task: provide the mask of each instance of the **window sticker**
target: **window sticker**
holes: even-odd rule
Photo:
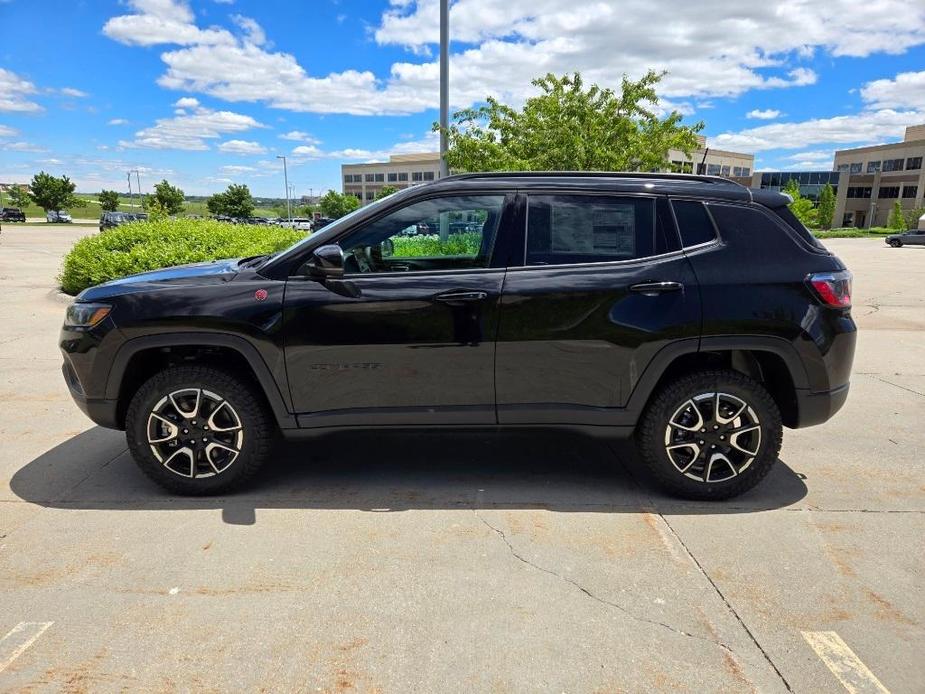
[[[551,248],[552,252],[593,255],[635,256],[635,206],[631,204],[608,204],[606,205],[561,205],[552,207],[551,232]]]

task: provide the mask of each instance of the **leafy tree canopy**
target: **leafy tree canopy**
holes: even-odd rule
[[[66,175],[59,178],[43,171],[33,176],[31,183],[31,190],[30,197],[36,204],[47,212],[82,207],[86,203],[75,196],[76,185]]]
[[[830,184],[826,183],[820,193],[817,211],[817,217],[819,225],[822,229],[827,229],[831,228],[836,207],[836,200],[834,190]]]
[[[155,185],[155,191],[153,195],[145,195],[143,201],[143,206],[148,212],[161,211],[169,215],[175,215],[181,213],[184,209],[185,195],[183,191],[177,187],[170,185],[168,181],[165,179]]]
[[[119,201],[119,194],[117,191],[107,190],[103,190],[99,193],[98,198],[102,211],[115,211],[118,209]]]
[[[376,200],[381,199],[398,191],[399,190],[397,187],[385,185],[376,195]]]
[[[348,194],[340,194],[333,190],[329,190],[320,200],[320,206],[322,214],[327,218],[336,219],[346,215],[359,207],[359,201],[354,195]]]
[[[797,180],[791,178],[784,187],[782,192],[789,194],[793,201],[790,203],[789,208],[802,224],[807,227],[816,226],[817,218],[817,212],[814,208],[811,200],[807,198],[802,197]]]
[[[207,208],[211,214],[228,216],[234,218],[245,218],[253,215],[254,203],[247,184],[230,184],[224,192],[213,195],[207,201]]]
[[[457,111],[448,130],[449,147],[447,161],[450,169],[456,171],[552,170],[573,171],[648,171],[663,168],[670,148],[689,153],[698,146],[696,135],[703,127],[702,121],[688,127],[681,124],[682,115],[675,111],[661,118],[655,113],[658,102],[656,87],[665,73],[650,71],[637,82],[623,77],[619,93],[593,84],[586,89],[580,73],[558,77],[550,73],[532,82],[542,93],[530,98],[519,111],[488,96],[486,106]]]
[[[906,221],[900,201],[896,200],[889,216],[888,225],[889,228],[900,231],[905,231],[907,228]]]
[[[32,201],[28,189],[24,186],[12,186],[8,191],[9,200],[12,206],[20,208],[26,208]]]

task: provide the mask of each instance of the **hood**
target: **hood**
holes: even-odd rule
[[[229,259],[191,264],[166,268],[137,274],[110,281],[84,290],[76,297],[76,301],[95,301],[115,296],[145,291],[154,291],[179,286],[193,286],[207,284],[216,284],[229,281],[235,277],[238,271],[238,259]]]

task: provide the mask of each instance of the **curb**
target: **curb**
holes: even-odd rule
[[[66,305],[71,304],[74,300],[76,298],[63,292],[58,289],[53,289],[49,291],[48,295],[52,300]]]

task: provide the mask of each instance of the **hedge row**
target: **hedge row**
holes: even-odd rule
[[[74,295],[88,287],[132,274],[183,264],[271,253],[283,249],[304,238],[305,233],[281,227],[235,225],[209,220],[176,220],[131,223],[79,240],[67,254],[59,280],[63,292]]]

